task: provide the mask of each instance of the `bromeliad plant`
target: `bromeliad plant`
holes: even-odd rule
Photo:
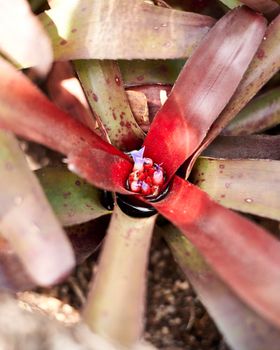
[[[268,28],[263,16],[245,7],[234,9],[221,18],[205,36],[214,21],[208,17],[155,7],[138,1],[132,6],[128,2],[74,1],[68,2],[53,0],[49,11],[41,15],[41,20],[52,40],[56,60],[75,60],[74,65],[96,118],[103,129],[102,135],[124,151],[124,153],[93,132],[93,123],[87,116],[80,122],[56,107],[22,74],[18,72],[4,59],[0,59],[0,126],[20,136],[42,144],[65,155],[68,168],[94,186],[114,193],[114,209],[99,263],[99,267],[84,313],[84,319],[92,330],[120,346],[131,348],[141,339],[143,328],[146,262],[151,236],[158,212],[172,223],[160,228],[180,264],[196,288],[231,346],[237,349],[277,349],[279,343],[280,307],[278,293],[280,286],[280,243],[266,231],[245,218],[221,206],[217,201],[225,201],[225,205],[237,209],[231,202],[226,201],[227,193],[212,194],[216,202],[187,179],[198,156],[237,113],[279,69],[280,55],[276,44],[280,34],[280,17],[275,18]],[[62,278],[74,265],[73,253],[34,176],[29,173],[10,133],[2,130],[0,137],[3,148],[1,155],[1,232],[19,258],[18,270],[22,265],[35,284],[46,285],[51,284]],[[81,61],[76,59],[149,58],[171,58],[189,55],[194,46],[198,46],[181,71],[166,101],[157,113],[146,136],[135,121],[126,99],[119,70],[113,61]],[[62,168],[58,170],[41,170],[40,177],[60,219],[65,226],[93,219],[108,212],[99,204],[96,190]],[[108,33],[101,24],[105,21],[109,9],[113,11],[111,35],[113,50],[100,41],[94,31],[99,24],[104,39]],[[146,49],[141,47],[141,40],[152,32],[145,26],[134,32],[125,31],[125,23],[143,23],[153,17],[153,36]],[[208,162],[213,162],[207,159],[198,161],[192,174],[201,188],[207,181]],[[119,29],[137,39],[127,52],[120,41]],[[53,201],[56,180],[63,188],[63,204]],[[180,18],[192,35],[186,36],[176,27],[174,18]],[[180,51],[179,45],[170,41],[173,28],[186,46]],[[279,204],[275,198],[269,216],[279,220]],[[218,160],[218,170],[222,176],[232,164]],[[131,6],[127,20],[118,27],[116,21]],[[235,181],[231,172],[225,183],[227,190]],[[243,197],[247,206],[253,202],[253,197]],[[258,327],[256,338],[251,329],[252,323]],[[246,167],[254,170],[254,164],[247,160]],[[74,206],[72,196],[82,207]],[[86,34],[91,29],[93,34],[90,40]],[[4,286],[15,281],[3,281]],[[72,184],[69,191],[67,177]],[[255,187],[253,193],[260,194]],[[276,162],[273,167],[280,169]]]

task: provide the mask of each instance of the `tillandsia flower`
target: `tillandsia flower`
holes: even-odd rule
[[[176,226],[198,249],[215,272],[230,288],[245,303],[276,327],[280,326],[280,304],[278,294],[280,286],[280,265],[279,243],[264,230],[250,221],[223,207],[209,198],[207,194],[186,180],[195,159],[202,150],[219,132],[222,126],[231,116],[221,114],[225,107],[238,110],[240,106],[232,108],[229,102],[241,82],[242,78],[254,56],[254,65],[258,55],[257,50],[268,50],[266,45],[279,29],[280,23],[279,17],[271,24],[266,34],[266,39],[261,45],[266,29],[266,22],[262,16],[244,7],[240,7],[228,13],[209,31],[182,70],[167,100],[154,119],[140,151],[131,151],[129,156],[103,140],[89,129],[55,106],[20,73],[0,58],[0,127],[56,150],[67,156],[68,167],[96,187],[133,198],[151,206]],[[272,70],[265,75],[267,80],[279,67],[279,51]],[[183,164],[188,166],[185,178],[178,175],[177,171]],[[119,76],[114,76],[115,85],[121,88],[121,80]],[[169,188],[164,198],[159,196],[165,188]],[[91,91],[90,92],[97,104],[99,97]],[[71,44],[60,40],[60,49],[66,45]],[[264,80],[255,89],[253,95],[264,84]],[[133,292],[138,294],[140,288],[136,288]],[[10,93],[9,86],[13,89],[13,97]],[[120,125],[126,126],[122,119]],[[103,313],[106,322],[107,314]],[[74,27],[70,32],[74,35]],[[150,200],[150,196],[157,200]],[[154,222],[148,221],[151,226]]]
[[[149,198],[156,198],[160,194],[163,185],[165,181],[165,173],[163,167],[153,162],[152,158],[143,157],[145,146],[138,151],[133,151],[129,152],[134,161],[133,170],[129,175],[127,181],[127,188],[133,192],[138,193],[144,196],[149,196]]]

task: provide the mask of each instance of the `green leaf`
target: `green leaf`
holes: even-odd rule
[[[192,156],[189,163],[186,177],[188,176],[195,161],[204,149],[219,135],[222,130],[242,109],[270,79],[273,75],[277,73],[280,68],[280,52],[279,48],[280,34],[280,15],[269,25],[264,38],[256,54],[231,100],[212,126],[200,147],[198,149]]]
[[[215,22],[213,18],[197,14],[163,8],[148,4],[141,0],[106,0],[67,0],[51,1],[51,10],[45,12],[40,18],[52,41],[55,58],[57,60],[92,59],[160,59],[189,57],[193,50]]]
[[[163,227],[161,231],[170,247],[176,261],[179,264],[186,276],[192,284],[206,308],[212,317],[231,349],[238,350],[262,350],[266,349],[273,350],[278,350],[280,341],[280,332],[261,317],[243,302],[210,268],[194,246],[190,242],[187,238],[180,233],[175,227],[168,225],[167,227]]]
[[[221,2],[225,5],[230,9],[232,9],[241,5],[242,5],[241,1],[237,0],[220,0],[220,2]]]
[[[280,123],[280,88],[276,88],[252,100],[231,122],[224,130],[222,134],[225,135],[248,135],[260,132],[275,126]]]
[[[46,167],[37,171],[36,174],[54,211],[63,226],[70,226],[92,220],[109,213],[110,212],[101,205],[99,196],[100,196],[99,190],[95,188],[76,175],[68,171],[66,167],[59,166],[61,167]]]
[[[84,312],[84,320],[94,332],[127,348],[131,348],[142,336],[144,321],[146,278],[146,270],[148,259],[148,254],[153,228],[156,216],[141,219],[129,217],[125,214],[116,206],[112,217],[101,255],[97,274],[94,279],[93,283]]]
[[[148,84],[173,84],[177,78],[181,70],[185,63],[185,60],[177,60],[135,60],[131,61],[121,60],[120,59],[119,64],[123,79],[126,86],[134,86]]]
[[[262,216],[277,220],[280,220],[280,161],[264,160],[234,160],[207,158],[200,157],[195,164],[192,172],[192,176],[194,183],[211,196],[216,201],[226,207],[244,212]]]
[[[139,148],[143,142],[144,134],[136,122],[129,105],[127,96],[124,90],[121,76],[119,68],[116,62],[107,60],[103,61],[97,60],[80,60],[73,63],[89,103],[96,117],[104,127],[112,144],[120,149],[127,151]]]
[[[9,243],[20,259],[27,272],[35,282],[41,285],[47,285],[55,283],[59,278],[63,277],[71,270],[74,265],[74,258],[72,249],[51,208],[45,197],[43,192],[34,174],[29,169],[24,157],[15,139],[11,134],[1,131],[0,136],[0,168],[1,180],[0,184],[1,200],[0,215],[1,219],[0,224],[0,230],[3,236]]]

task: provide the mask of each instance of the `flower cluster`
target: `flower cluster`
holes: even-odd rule
[[[133,192],[138,193],[144,196],[150,196],[155,197],[159,195],[163,185],[165,181],[165,173],[161,165],[155,164],[151,158],[143,157],[145,146],[138,151],[134,151],[130,152],[130,156],[133,158],[134,164],[133,171],[129,175],[127,181],[127,188]]]

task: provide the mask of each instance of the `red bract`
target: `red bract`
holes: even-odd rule
[[[280,325],[280,304],[276,292],[279,287],[280,276],[278,271],[280,251],[279,244],[262,229],[213,202],[203,192],[178,177],[173,177],[178,168],[197,150],[212,124],[230,100],[263,38],[266,26],[263,17],[245,8],[238,8],[221,19],[208,34],[183,69],[167,101],[158,113],[144,142],[145,150],[144,156],[150,158],[166,171],[166,183],[170,184],[171,190],[164,200],[150,204],[180,228],[183,232],[198,248],[219,275],[225,281],[249,304],[273,323]],[[162,169],[151,169],[154,173],[139,173],[131,175],[132,165],[128,157],[96,136],[88,129],[55,107],[21,75],[5,63],[1,61],[0,100],[1,98],[0,124],[3,128],[7,128],[22,136],[44,144],[65,154],[68,159],[69,169],[76,172],[98,187],[124,194],[140,193],[149,194],[137,189],[137,181],[144,175],[143,181],[162,184],[160,178],[148,180],[149,175],[154,176],[155,172]],[[9,94],[9,88],[13,88],[13,98]],[[126,179],[132,192],[126,189]],[[28,106],[32,104],[32,112]]]

